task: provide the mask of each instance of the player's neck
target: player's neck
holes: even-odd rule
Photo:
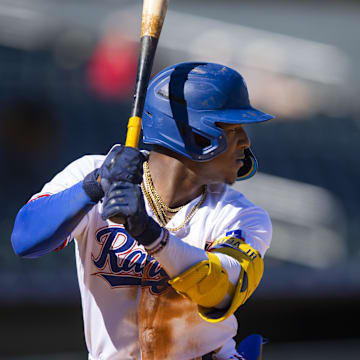
[[[149,167],[153,183],[156,190],[164,202],[170,207],[177,207],[186,204],[197,197],[203,192],[204,184],[199,177],[194,174],[178,156],[169,156],[166,152],[152,151],[149,158]]]

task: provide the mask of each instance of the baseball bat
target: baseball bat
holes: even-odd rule
[[[134,96],[134,99],[130,117],[128,123],[127,137],[126,138],[125,146],[134,147],[136,148],[138,145],[141,129],[142,116],[146,95],[148,85],[152,69],[153,62],[158,42],[167,10],[168,4],[168,0],[144,0],[143,3],[140,48]]]
[[[142,116],[146,95],[148,85],[150,78],[154,58],[158,42],[167,10],[168,4],[168,0],[144,0],[143,2],[140,47],[140,50],[134,94],[134,100],[132,105],[131,114],[128,123],[125,146],[134,147],[137,149],[141,130]],[[111,218],[110,220],[116,223],[125,224],[126,220],[122,217],[118,215]]]

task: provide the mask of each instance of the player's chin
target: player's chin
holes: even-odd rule
[[[227,180],[226,179],[225,184],[229,185],[233,185],[236,181],[237,180]]]
[[[238,172],[243,165],[243,164],[242,160],[240,163],[236,163],[236,166],[233,168],[226,174],[224,182],[225,183],[228,185],[233,185],[236,181],[238,177]]]
[[[236,182],[237,178],[237,170],[236,172],[232,172],[231,174],[229,173],[224,179],[224,183],[228,185],[232,185]]]

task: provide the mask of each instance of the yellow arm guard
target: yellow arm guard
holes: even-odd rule
[[[199,305],[199,313],[202,318],[210,322],[219,322],[224,320],[234,313],[251,295],[255,290],[260,282],[263,272],[263,261],[258,251],[254,249],[242,240],[230,236],[217,240],[215,244],[216,247],[212,249],[213,253],[209,252],[208,253],[209,260],[202,261],[168,282],[180,294],[190,299]],[[238,260],[241,266],[241,271],[236,288],[230,283],[226,270],[222,268],[219,258],[214,253],[222,253],[230,256]],[[230,305],[227,309],[215,309],[214,306],[218,304],[224,297],[227,293],[232,297],[232,301]]]
[[[179,294],[190,299],[202,307],[207,308],[211,308],[220,302],[228,292],[233,295],[235,291],[235,287],[229,282],[227,272],[223,268],[219,259],[215,254],[208,253],[208,260],[201,261],[176,277],[170,280],[169,283]]]
[[[203,318],[211,322],[216,322],[224,320],[231,315],[242,305],[243,305],[256,289],[260,282],[264,271],[264,265],[260,253],[242,240],[231,236],[229,236],[216,241],[216,247],[212,249],[212,251],[222,253],[230,256],[238,260],[241,266],[241,271],[232,301],[232,302],[228,308],[223,310],[222,314],[219,314],[219,311],[213,313],[212,309],[203,309],[206,311],[199,310]]]

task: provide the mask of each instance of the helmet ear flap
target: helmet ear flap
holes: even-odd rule
[[[244,165],[239,170],[237,176],[237,181],[245,180],[253,176],[256,172],[258,167],[258,163],[254,155],[250,149],[250,148],[246,149],[245,148],[244,154],[245,152]]]

